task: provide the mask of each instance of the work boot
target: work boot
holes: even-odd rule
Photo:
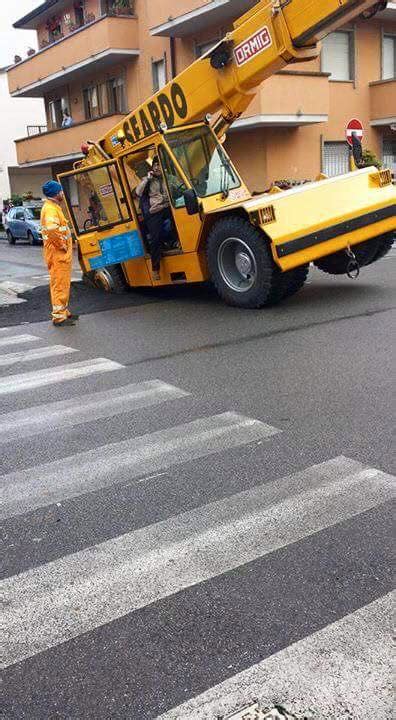
[[[78,321],[80,316],[77,314],[71,313],[68,317],[68,319],[75,321]]]
[[[56,327],[62,327],[71,326],[75,326],[76,323],[75,322],[71,317],[69,317],[62,321],[53,321],[53,325]]]

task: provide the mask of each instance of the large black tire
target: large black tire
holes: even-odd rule
[[[309,264],[306,264],[289,271],[280,274],[279,281],[278,297],[274,298],[273,303],[274,304],[290,297],[297,293],[303,286],[308,276],[309,270]]]
[[[367,264],[371,264],[381,259],[386,256],[391,249],[396,239],[395,232],[390,232],[377,237],[378,243],[378,248],[376,253],[372,260]]]
[[[371,239],[355,245],[351,248],[355,256],[360,267],[367,266],[387,253],[390,248],[388,242],[384,242],[385,234]],[[342,250],[314,261],[314,265],[319,269],[326,273],[336,275],[347,274],[349,264],[351,259],[344,250]]]
[[[12,234],[10,230],[9,229],[6,231],[7,239],[8,243],[11,245],[15,245],[16,241],[16,239]]]
[[[117,264],[118,265],[112,265],[102,269],[83,274],[83,280],[85,284],[98,288],[106,292],[114,294],[122,294],[127,291],[129,287],[126,281],[121,265]]]
[[[273,260],[268,242],[262,232],[251,225],[249,221],[237,216],[230,217],[218,220],[210,231],[206,246],[207,258],[211,279],[219,295],[227,304],[243,308],[258,308],[278,302],[281,298],[280,287],[282,273]]]

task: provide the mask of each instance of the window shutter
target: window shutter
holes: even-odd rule
[[[395,65],[396,43],[396,37],[392,36],[384,36],[383,41],[383,68],[382,79],[391,79],[395,77]]]
[[[322,71],[331,73],[331,79],[336,80],[342,80],[346,81],[351,80],[352,75],[351,68],[351,37],[349,32],[334,32],[323,40],[322,59]]]
[[[323,159],[323,172],[329,176],[334,176],[347,173],[349,170],[349,150],[347,144],[342,142],[324,142]]]
[[[396,139],[392,138],[384,138],[383,143],[383,163],[385,167],[389,169],[396,175]]]

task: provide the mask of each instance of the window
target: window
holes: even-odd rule
[[[198,58],[204,55],[215,47],[216,43],[217,45],[219,41],[218,39],[196,45],[195,52],[196,58]]]
[[[19,209],[15,211],[14,218],[16,220],[25,220],[25,213],[23,209]]]
[[[100,116],[101,112],[99,102],[99,98],[98,87],[97,85],[83,89],[83,93],[84,101],[85,117],[87,120],[96,118]]]
[[[85,118],[88,120],[97,118],[110,113],[110,93],[108,83],[104,82],[87,87],[83,91]]]
[[[331,73],[330,80],[347,81],[354,80],[354,37],[352,32],[346,31],[340,32],[335,32],[326,37],[323,41],[321,68],[323,72]]]
[[[208,127],[199,126],[195,129],[166,134],[165,138],[185,174],[190,180],[199,197],[204,197],[220,193],[226,194],[231,190],[241,186],[240,179],[232,166],[228,157]]]
[[[61,128],[63,119],[63,110],[68,108],[67,99],[64,97],[49,101],[48,105],[48,109],[51,129]]]
[[[323,172],[329,176],[334,176],[346,173],[349,171],[349,150],[348,145],[344,142],[325,142],[323,150]]]
[[[383,50],[382,52],[383,56],[382,63],[382,79],[392,79],[396,77],[396,35],[384,35],[383,40]]]
[[[156,92],[165,86],[167,81],[166,74],[166,65],[165,58],[157,61],[152,62],[153,87],[153,91]]]
[[[187,187],[177,170],[172,159],[162,146],[159,149],[159,154],[165,178],[172,203],[175,208],[185,207],[184,193],[187,189]]]
[[[64,190],[68,208],[79,235],[115,225],[129,219],[129,213],[123,193],[121,181],[116,166],[112,164],[106,166],[80,171],[62,178],[62,185]],[[76,190],[73,181],[77,184],[78,202],[76,205]]]
[[[108,91],[109,112],[114,113],[120,113],[122,114],[126,112],[125,89],[125,83],[123,77],[113,78],[107,82]]]
[[[84,24],[84,0],[78,0],[74,3],[75,21],[75,22],[78,27],[82,27]]]
[[[396,138],[390,137],[385,137],[383,140],[383,163],[384,167],[390,169],[394,175],[396,172]]]
[[[30,208],[25,208],[25,212],[27,220],[40,220],[41,214],[41,209],[39,208],[32,207]]]

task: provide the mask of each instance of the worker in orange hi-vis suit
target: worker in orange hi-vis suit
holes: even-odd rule
[[[52,307],[52,321],[55,326],[60,327],[75,325],[78,316],[71,313],[68,307],[70,294],[72,267],[72,241],[70,229],[60,204],[63,199],[62,186],[58,182],[51,180],[43,185],[43,192],[46,197],[41,213],[41,229],[44,247],[43,252],[50,276],[50,291]]]

